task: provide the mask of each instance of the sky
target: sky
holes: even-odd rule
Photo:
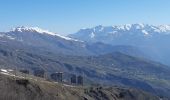
[[[93,27],[98,25],[111,26],[109,25],[131,24],[135,23],[156,24],[170,24],[170,0],[0,0],[0,31],[7,31],[14,27],[23,26],[34,27],[38,27],[49,30],[53,32],[59,33],[64,35],[74,33],[78,31],[79,29],[84,28]]]

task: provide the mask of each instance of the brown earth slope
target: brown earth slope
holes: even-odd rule
[[[58,83],[46,81],[46,80],[38,78],[32,78],[26,77],[28,78],[21,78],[7,75],[3,75],[1,72],[0,77],[0,100],[160,100],[159,97],[153,95],[143,91],[135,89],[130,89],[119,87],[106,87],[108,88],[100,87],[90,87],[74,86]]]

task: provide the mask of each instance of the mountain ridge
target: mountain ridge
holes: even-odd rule
[[[95,82],[103,84],[111,85],[115,84],[117,85],[121,85],[129,87],[133,87],[145,90],[151,92],[155,93],[155,90],[159,95],[168,96],[170,86],[169,84],[170,78],[169,71],[169,67],[159,63],[142,58],[138,57],[134,57],[130,54],[138,53],[144,55],[140,52],[137,52],[139,48],[134,48],[133,46],[123,45],[118,45],[114,46],[109,44],[107,44],[100,42],[94,43],[75,41],[63,39],[63,38],[51,35],[38,33],[34,31],[14,31],[8,32],[0,33],[1,35],[6,34],[8,36],[15,37],[23,41],[19,41],[15,39],[10,39],[7,37],[0,37],[0,60],[1,68],[22,69],[27,69],[31,71],[31,72],[35,70],[40,69],[46,71],[50,75],[51,73],[63,71],[68,78],[72,73],[79,75],[84,74],[87,81],[87,83],[91,83]]]
[[[151,58],[153,60],[161,62],[165,64],[170,65],[168,59],[170,59],[170,54],[169,52],[170,48],[167,46],[170,41],[170,25],[158,25],[140,24],[126,24],[128,25],[124,25],[106,26],[101,26],[101,25],[91,28],[82,29],[77,32],[73,34],[68,35],[69,37],[82,40],[87,42],[90,43],[102,42],[103,43],[113,45],[128,45],[133,46],[138,48]]]
[[[116,51],[124,51],[130,52],[130,50],[134,51],[135,49],[135,47],[129,46],[123,46],[123,45],[118,47],[118,46],[113,47],[113,46],[102,43],[98,43],[90,44],[83,41],[74,39],[59,35],[49,31],[34,27],[27,27],[21,26],[23,27],[18,27],[8,32],[0,32],[0,36],[1,42],[6,42],[11,44],[26,45],[38,48],[43,48],[47,50],[50,48],[51,51],[55,52],[59,52],[64,54],[73,55],[84,55],[82,56],[89,55],[96,55],[101,54],[108,53]],[[140,51],[136,49],[137,52]],[[136,53],[139,54],[141,54],[140,53]],[[132,54],[131,52],[130,54]],[[124,47],[124,50],[123,49]],[[127,47],[127,50],[126,49]],[[95,51],[96,50],[98,51]]]

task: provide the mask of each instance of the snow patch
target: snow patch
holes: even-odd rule
[[[36,27],[26,27],[22,26],[22,27],[13,28],[12,31],[13,32],[36,32],[42,34],[46,34],[54,36],[57,36],[66,40],[76,41],[80,41],[79,40],[73,39],[69,37],[67,37],[54,33],[47,30],[44,30],[40,28]],[[12,37],[11,39],[13,39]],[[82,41],[81,40],[81,42],[82,42]]]
[[[10,71],[14,71],[10,69],[0,69],[0,73],[5,75],[12,76],[16,76],[9,72]]]
[[[158,30],[156,31],[161,32],[165,32],[170,31],[170,25],[160,25],[159,27],[158,25]]]
[[[1,69],[1,72],[3,72],[7,73],[8,71],[5,69]]]
[[[143,33],[146,35],[150,34],[145,30],[142,30],[142,34]]]
[[[64,86],[69,87],[76,87],[76,86],[65,84],[63,84]]]
[[[130,30],[132,25],[130,24],[126,24],[125,26],[126,30],[130,31],[128,30]]]
[[[116,31],[111,31],[113,32],[109,32],[109,34],[116,34],[118,32]]]
[[[94,38],[95,36],[94,32],[93,31],[90,35],[91,38]]]
[[[3,37],[13,40],[15,40],[15,38],[11,36],[4,34],[0,34],[0,37],[2,37],[5,38]]]

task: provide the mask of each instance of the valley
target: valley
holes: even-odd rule
[[[41,29],[37,30],[34,28],[19,27],[11,31],[5,33],[1,31],[0,44],[0,67],[3,69],[10,69],[18,71],[21,70],[28,70],[32,76],[36,70],[41,70],[45,72],[47,79],[51,79],[50,74],[57,72],[62,72],[65,83],[69,83],[70,76],[73,74],[83,76],[84,80],[84,85],[96,84],[113,87],[115,86],[122,87],[130,88],[134,88],[138,90],[142,90],[161,97],[169,98],[170,88],[170,70],[169,66],[160,63],[146,58],[145,54],[143,54],[141,50],[132,46],[124,45],[118,45],[114,46],[109,44],[101,43],[100,42],[92,43],[82,41],[61,36]]]

